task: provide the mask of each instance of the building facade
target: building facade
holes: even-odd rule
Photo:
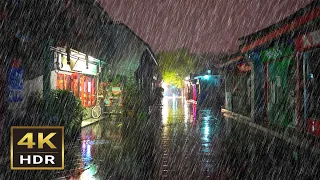
[[[294,127],[319,135],[319,101],[316,93],[319,87],[319,74],[318,76],[319,67],[318,58],[319,36],[318,32],[320,19],[320,5],[319,1],[315,1],[281,21],[262,30],[239,39],[240,45],[240,50],[243,55],[244,60],[252,63],[251,78],[251,97],[252,101],[251,108],[252,112],[251,117],[256,123],[262,123],[273,124],[285,127],[290,126]]]

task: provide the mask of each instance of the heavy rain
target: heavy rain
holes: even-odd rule
[[[202,0],[44,0],[0,0],[0,180],[107,180],[210,179],[224,180],[235,179],[320,179],[320,27],[320,0]]]

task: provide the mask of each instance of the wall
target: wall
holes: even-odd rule
[[[264,73],[263,64],[259,54],[256,52],[252,52],[250,55],[250,59],[252,60],[253,66],[252,72],[253,74],[253,84],[254,88],[252,96],[253,96],[252,113],[252,118],[255,122],[260,123],[262,123],[264,120]]]

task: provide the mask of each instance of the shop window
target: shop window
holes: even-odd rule
[[[72,77],[71,86],[72,91],[76,97],[79,97],[79,77],[77,76],[80,76],[76,73],[75,73],[70,77]]]
[[[268,119],[273,123],[285,126],[295,122],[295,114],[294,116],[295,108],[295,95],[296,77],[293,71],[295,68],[295,64],[291,57],[286,57],[281,59],[277,59],[267,64],[267,68],[268,68],[267,72],[268,80],[267,79],[268,87]]]
[[[95,87],[95,80],[93,77],[91,80],[91,102],[92,106],[96,104],[95,99],[96,99],[95,92],[96,92]]]
[[[94,78],[83,75],[81,75],[80,78],[80,98],[82,101],[82,105],[85,107],[90,107],[94,106],[96,102],[95,101],[95,83]]]
[[[75,73],[71,75],[68,74],[58,73],[57,78],[57,87],[55,87],[59,90],[67,90],[73,92],[73,94],[81,99],[83,107],[87,107],[86,108],[94,106],[96,102],[95,99],[95,91],[96,93],[95,86],[95,82],[94,77],[91,77],[83,75],[79,75]]]
[[[69,75],[64,75],[64,89],[70,91],[71,91],[71,76]]]
[[[58,74],[57,77],[57,82],[56,89],[61,90],[65,89],[64,88],[64,74]]]
[[[307,108],[307,118],[310,118],[319,120],[320,118],[320,93],[319,95],[320,89],[320,65],[319,61],[320,57],[320,50],[318,49],[308,52],[307,51],[307,56],[305,56],[306,60],[305,61],[305,68],[306,66],[304,77],[305,75],[306,84],[305,82],[306,88],[306,92],[307,98],[306,96]]]

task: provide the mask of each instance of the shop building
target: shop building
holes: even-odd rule
[[[298,83],[301,84],[298,88],[299,96],[297,99],[299,101],[298,105],[298,109],[302,109],[299,114],[299,121],[307,122],[307,131],[320,136],[320,97],[319,93],[320,89],[320,47],[319,49],[320,41],[320,27],[318,26],[312,31],[304,34],[300,36],[295,39],[296,50],[297,56],[296,56],[298,63],[297,64],[299,68],[296,70],[299,72]]]
[[[219,64],[220,71],[224,76],[224,85],[225,95],[224,93],[225,101],[224,99],[226,109],[243,115],[249,117],[251,116],[251,70],[252,66],[250,62],[244,60],[244,59],[240,52],[238,52],[228,56],[224,59],[224,63]]]
[[[73,92],[74,95],[80,99],[84,108],[86,108],[86,116],[83,118],[90,118],[92,113],[91,112],[92,107],[97,105],[99,85],[99,74],[105,62],[99,60],[95,58],[80,52],[70,49],[70,60],[68,60],[68,54],[66,48],[57,47],[52,49],[54,53],[54,58],[52,63],[54,64],[54,68],[51,72],[51,88],[59,90],[67,90]]]
[[[206,107],[207,106],[213,106],[220,107],[222,106],[221,97],[225,97],[222,93],[223,91],[222,87],[224,87],[223,84],[223,76],[219,75],[215,75],[211,74],[211,70],[208,70],[207,72],[199,74],[195,74],[191,75],[191,79],[185,81],[185,84],[187,100],[190,100],[197,103],[198,106]]]
[[[315,134],[320,134],[319,130],[319,99],[318,95],[319,81],[319,64],[318,60],[319,56],[319,36],[318,32],[320,19],[320,1],[315,1],[295,13],[279,22],[262,30],[239,39],[240,43],[240,49],[243,54],[245,60],[252,63],[251,79],[252,89],[251,93],[252,105],[252,111],[251,118],[257,123],[273,124],[286,127],[288,126],[297,127]]]

